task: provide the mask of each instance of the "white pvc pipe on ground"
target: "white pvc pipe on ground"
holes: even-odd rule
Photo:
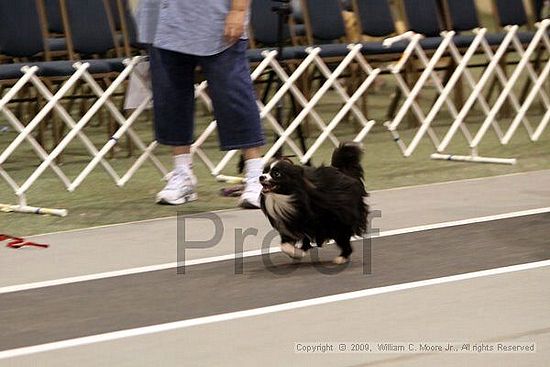
[[[68,211],[65,209],[46,208],[38,207],[17,205],[7,204],[0,204],[0,211],[9,212],[14,212],[32,214],[48,215],[64,217],[68,215]]]
[[[454,155],[448,154],[434,153],[431,155],[431,159],[438,160],[456,161],[465,162],[488,163],[504,164],[515,165],[518,161],[514,158],[510,159],[504,158],[499,158],[485,157],[472,155],[468,156],[460,155]]]

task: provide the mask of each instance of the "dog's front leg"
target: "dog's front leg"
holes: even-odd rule
[[[304,237],[303,241],[302,239],[302,244],[300,248],[302,251],[306,252],[310,250],[312,248],[310,239],[308,237]]]
[[[281,252],[285,253],[288,256],[294,259],[302,259],[305,255],[305,251],[301,249],[296,247],[296,240],[292,239],[287,236],[283,235],[281,235],[281,244],[280,246]]]

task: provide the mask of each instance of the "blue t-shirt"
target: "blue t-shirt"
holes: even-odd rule
[[[154,42],[158,21],[161,0],[140,0],[135,13],[135,19],[137,30],[138,42],[145,44],[151,44]]]
[[[224,31],[226,18],[231,8],[232,0],[161,0],[154,42],[155,47],[187,54],[202,56],[208,56],[220,53],[232,45],[224,38]],[[241,38],[246,38],[247,21],[245,25],[245,32]]]

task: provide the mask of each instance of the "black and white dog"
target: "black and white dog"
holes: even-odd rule
[[[353,235],[363,235],[367,228],[368,206],[366,202],[367,193],[363,181],[363,170],[361,166],[362,149],[357,143],[349,142],[342,144],[333,152],[331,166],[311,167],[295,165],[287,160],[279,160],[266,167],[260,181],[263,187],[261,197],[261,208],[273,227],[278,231],[281,237],[281,251],[293,258],[302,258],[311,247],[311,242],[315,242],[320,247],[327,241],[333,239],[341,250],[341,254],[332,261],[337,264],[343,264],[349,261],[352,250],[350,239]],[[298,241],[302,243],[301,248],[296,247]]]

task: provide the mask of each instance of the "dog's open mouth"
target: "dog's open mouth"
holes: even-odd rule
[[[262,193],[269,193],[273,191],[277,188],[277,186],[270,183],[271,182],[267,182],[263,181],[265,182],[261,182],[262,186]]]

